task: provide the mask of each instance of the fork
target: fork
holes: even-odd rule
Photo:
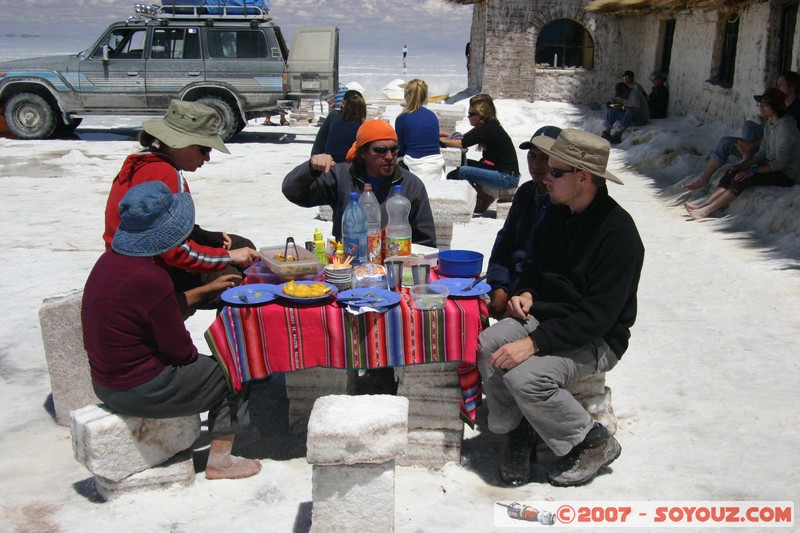
[[[486,279],[487,275],[483,275],[478,278],[471,283],[471,284],[464,288],[460,289],[460,292],[468,292],[475,288],[480,282]]]

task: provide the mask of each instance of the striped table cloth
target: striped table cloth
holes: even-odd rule
[[[440,362],[463,362],[459,369],[462,392],[462,416],[467,423],[474,424],[476,407],[481,398],[480,379],[475,365],[478,335],[487,324],[488,314],[485,302],[481,298],[448,299],[444,310],[421,311],[411,308],[409,293],[404,290],[400,304],[383,313],[350,314],[333,301],[323,305],[299,305],[279,299],[264,305],[252,307],[224,307],[205,334],[209,347],[226,372],[232,389],[239,390],[244,382],[266,377],[274,372],[287,372],[316,367],[351,369],[368,369]]]

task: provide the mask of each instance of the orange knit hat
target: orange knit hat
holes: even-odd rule
[[[388,122],[378,119],[366,120],[359,128],[356,135],[356,139],[346,155],[346,159],[349,163],[355,159],[356,151],[362,146],[373,141],[390,139],[391,140],[397,141],[397,136],[395,130]]]

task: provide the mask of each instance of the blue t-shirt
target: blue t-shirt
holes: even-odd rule
[[[431,155],[440,154],[439,133],[439,124],[437,116],[426,108],[422,107],[413,113],[403,113],[398,116],[395,122],[395,128],[398,138],[398,142],[400,149],[400,155],[408,155],[414,158],[419,158]]]
[[[336,163],[341,163],[346,162],[346,154],[355,141],[357,132],[361,124],[360,122],[346,121],[339,120],[331,126],[326,143],[324,153],[331,155]]]

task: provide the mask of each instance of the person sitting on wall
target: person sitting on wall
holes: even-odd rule
[[[230,393],[224,372],[214,358],[200,355],[184,325],[182,313],[172,281],[167,271],[156,264],[155,259],[185,242],[194,228],[195,211],[191,196],[186,192],[174,193],[162,181],[149,181],[129,189],[119,204],[120,220],[109,249],[99,258],[86,281],[82,301],[81,316],[84,346],[88,355],[94,392],[108,407],[124,415],[158,419],[194,415],[208,411],[208,425],[211,438],[206,473],[207,479],[232,479],[254,476],[261,470],[260,461],[233,456],[231,452],[236,431],[248,421],[248,386],[237,393]],[[217,294],[233,286],[233,282],[219,279],[211,282]]]
[[[777,88],[770,88],[762,95],[755,95],[754,98],[758,104],[762,115],[766,120],[764,130],[764,137],[758,151],[751,157],[729,168],[720,180],[718,189],[704,201],[697,203],[686,203],[685,207],[692,219],[702,219],[730,204],[747,188],[762,186],[790,187],[796,184],[800,178],[800,132],[793,117],[785,113],[785,94]]]
[[[651,119],[667,118],[667,113],[669,98],[669,91],[665,84],[666,78],[665,74],[661,70],[656,70],[651,73],[650,79],[652,86],[652,90],[648,98],[648,104]]]
[[[757,152],[761,144],[763,136],[763,126],[753,121],[747,120],[742,126],[741,137],[725,136],[720,139],[715,147],[707,156],[708,161],[702,173],[691,181],[682,185],[685,190],[694,190],[706,186],[714,173],[727,162],[730,157],[739,157],[743,160],[748,159]]]
[[[640,91],[631,89],[627,84],[620,82],[615,87],[615,99],[609,103],[604,124],[604,130],[601,136],[613,144],[621,143],[622,134],[628,127],[645,125],[649,117],[649,111],[646,98]]]

